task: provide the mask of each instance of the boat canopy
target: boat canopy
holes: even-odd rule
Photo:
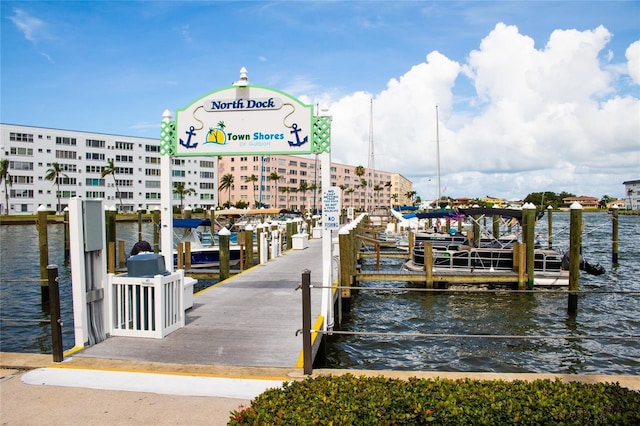
[[[520,223],[522,220],[522,215],[523,211],[521,209],[495,208],[473,207],[471,208],[458,208],[459,212],[467,216],[481,215],[488,216],[493,216],[497,215],[503,217],[508,217],[517,219]],[[536,214],[536,220],[540,219],[544,215],[544,211],[538,211]]]
[[[189,219],[173,219],[173,228],[196,228],[202,226],[211,226],[211,222],[209,219],[195,218]]]
[[[414,214],[414,216],[420,219],[445,218],[448,219],[459,219],[461,215],[459,212],[453,211],[437,211],[435,212],[419,212]]]

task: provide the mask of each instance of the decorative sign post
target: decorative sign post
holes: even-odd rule
[[[330,188],[330,128],[331,118],[327,116],[313,116],[313,106],[304,104],[296,98],[278,90],[249,84],[246,69],[242,67],[239,80],[229,87],[214,91],[198,99],[183,109],[177,110],[175,122],[171,120],[171,112],[165,111],[161,125],[161,196],[162,248],[167,269],[173,272],[173,233],[171,156],[275,155],[279,154],[292,155],[319,154],[322,160],[322,184],[324,188]],[[331,271],[331,228],[325,228],[323,235],[323,274]],[[322,307],[325,318],[330,307]],[[323,275],[323,283],[332,282]],[[323,289],[323,306],[326,297]],[[330,297],[330,288],[325,291]]]

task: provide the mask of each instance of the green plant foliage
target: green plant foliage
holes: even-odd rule
[[[578,382],[564,383],[559,380],[515,381],[493,381],[434,379],[412,379],[406,380],[377,377],[357,377],[349,374],[338,376],[322,376],[297,382],[287,382],[280,388],[269,389],[254,399],[249,407],[242,407],[232,412],[228,425],[487,425],[519,424],[524,425],[640,425],[640,393],[609,383],[586,384]]]

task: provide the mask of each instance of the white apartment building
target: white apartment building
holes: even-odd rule
[[[157,209],[160,204],[160,140],[156,139],[9,124],[0,124],[0,160],[8,160],[9,182],[0,184],[0,206],[2,215],[8,209],[9,214],[34,214],[41,204],[51,211],[58,211],[58,194],[60,197],[60,211],[66,207],[70,197],[106,200],[106,204],[124,212]],[[194,209],[212,209],[227,203],[252,207],[258,204],[297,211],[321,209],[321,163],[313,156],[271,155],[267,156],[174,157],[172,161],[172,176],[174,187],[179,182],[189,193],[183,196],[182,206]],[[405,194],[412,190],[411,182],[399,174],[336,163],[331,164],[331,185],[342,188],[342,206],[369,210],[373,208],[407,204],[408,200]],[[44,179],[54,162],[59,164],[61,172],[60,179],[51,181]],[[232,183],[228,189],[218,190],[226,175],[232,175]],[[116,172],[103,177],[102,172],[112,160]],[[173,193],[173,206],[181,206],[180,195]],[[247,180],[251,175],[256,177],[257,181]]]
[[[40,205],[54,211],[58,210],[58,194],[60,198],[60,211],[66,207],[71,197],[106,200],[106,204],[124,212],[155,209],[160,207],[160,164],[159,139],[146,138],[8,124],[0,124],[0,160],[8,160],[8,169],[11,185],[3,183],[0,187],[0,202],[2,215],[8,209],[9,214],[34,214]],[[182,182],[185,188],[195,190],[183,198],[184,207],[211,209],[218,205],[217,159],[212,158],[174,158],[172,167],[173,183]],[[44,179],[54,163],[59,163],[61,172],[58,182]],[[112,160],[116,173],[101,177],[102,172]],[[173,205],[180,206],[180,195],[173,194]]]
[[[632,210],[640,210],[640,180],[631,180],[623,182],[623,185],[625,185],[625,209]]]

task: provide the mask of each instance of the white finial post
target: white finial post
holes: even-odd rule
[[[240,68],[240,80],[237,81],[233,83],[233,86],[241,87],[245,87],[249,84],[248,79],[248,73],[245,67]]]

